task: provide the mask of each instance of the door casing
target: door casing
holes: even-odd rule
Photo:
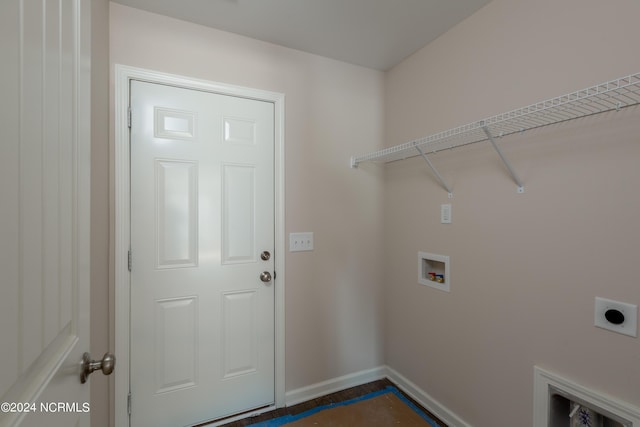
[[[115,139],[114,214],[115,220],[114,253],[115,280],[114,293],[115,309],[112,313],[112,322],[115,326],[115,353],[118,360],[118,368],[115,372],[114,401],[115,427],[124,427],[129,425],[128,405],[129,379],[130,276],[128,258],[130,239],[130,190],[129,117],[130,81],[135,79],[154,83],[163,84],[270,102],[274,104],[274,171],[275,241],[275,269],[277,276],[274,281],[275,289],[275,407],[282,407],[285,403],[285,321],[284,317],[285,287],[284,176],[284,94],[231,85],[116,64],[115,69]],[[274,409],[270,407],[263,410]]]

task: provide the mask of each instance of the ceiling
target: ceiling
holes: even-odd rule
[[[491,0],[112,0],[117,3],[219,29],[291,48],[383,71],[388,70],[487,4]]]

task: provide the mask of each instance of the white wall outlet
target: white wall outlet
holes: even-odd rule
[[[290,233],[289,238],[289,252],[308,251],[314,251],[314,236],[313,232],[300,232],[298,233]]]
[[[637,337],[637,305],[596,297],[595,300],[595,306],[594,325],[598,327],[634,337]]]
[[[452,205],[450,204],[442,204],[441,207],[441,223],[444,224],[450,224],[452,221],[452,216],[451,218],[452,212]]]

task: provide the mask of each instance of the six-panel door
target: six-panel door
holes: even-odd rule
[[[132,426],[189,425],[272,404],[274,399],[274,283],[260,281],[262,271],[273,272],[274,258],[264,261],[259,255],[264,251],[274,252],[274,107],[272,103],[142,82],[133,81],[131,89],[132,126],[131,133],[131,362]]]

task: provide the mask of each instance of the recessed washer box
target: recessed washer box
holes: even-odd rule
[[[418,252],[418,260],[419,264],[418,273],[418,282],[423,285],[427,286],[447,292],[450,292],[450,261],[448,256],[424,252]]]

